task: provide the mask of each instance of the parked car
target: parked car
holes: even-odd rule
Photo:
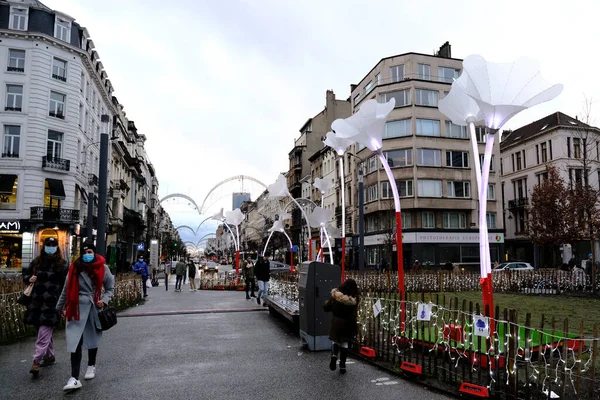
[[[227,265],[228,263],[226,259],[221,259],[220,262],[221,265]]]
[[[509,263],[505,263],[499,264],[495,269],[494,267],[493,271],[504,271],[508,270],[515,271],[519,271],[534,270],[534,268],[531,264],[524,262],[507,262]]]
[[[290,273],[294,273],[296,272],[296,268],[284,263],[276,261],[269,261],[270,263],[270,272],[273,273],[278,273],[283,272]]]

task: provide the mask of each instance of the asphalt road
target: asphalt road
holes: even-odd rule
[[[377,369],[365,363],[350,359],[346,376],[328,369],[329,352],[312,353],[303,348],[298,336],[287,324],[272,316],[254,301],[246,301],[244,292],[188,291],[187,284],[181,293],[174,293],[172,282],[166,292],[163,285],[150,289],[146,304],[128,310],[121,315],[117,326],[105,333],[98,353],[96,378],[89,381],[82,380],[83,388],[67,395],[61,391],[70,374],[69,356],[65,349],[64,331],[55,332],[54,341],[57,352],[57,364],[42,369],[36,380],[28,373],[34,348],[34,338],[16,344],[0,347],[0,399],[80,398],[85,399],[281,399],[369,399],[398,398],[439,400],[450,398]],[[88,356],[84,351],[81,379],[85,371]]]

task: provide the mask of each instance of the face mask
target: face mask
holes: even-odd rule
[[[143,259],[139,259],[139,262],[143,262]]]
[[[56,253],[57,249],[57,247],[53,247],[49,246],[48,247],[44,247],[44,249],[45,253],[51,255]]]
[[[94,260],[94,254],[87,254],[87,253],[82,256],[83,263],[84,262],[88,263]]]

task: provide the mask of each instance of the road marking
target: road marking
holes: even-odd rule
[[[385,377],[381,377],[383,378],[378,378],[370,381],[373,383],[387,381],[391,378]]]

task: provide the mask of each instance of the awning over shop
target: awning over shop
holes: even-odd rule
[[[76,187],[78,190],[81,196],[82,199],[86,204],[88,200],[88,198],[87,194],[83,188],[78,185],[76,185]]]
[[[13,192],[13,188],[15,180],[18,177],[15,175],[8,175],[2,174],[4,175],[0,175],[0,194],[12,194]]]
[[[64,199],[66,196],[65,197],[65,192],[62,180],[53,179],[47,178],[46,180],[50,194],[51,197]]]

